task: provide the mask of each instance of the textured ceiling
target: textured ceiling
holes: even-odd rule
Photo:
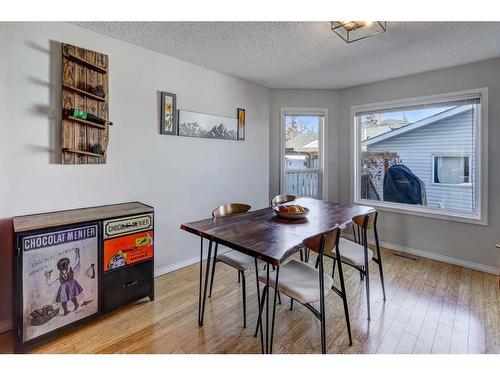
[[[331,31],[328,22],[77,22],[79,26],[168,55],[271,88],[282,88],[329,89],[342,88],[496,57],[500,57],[500,22],[487,23],[459,22],[388,22],[388,32],[348,45]]]

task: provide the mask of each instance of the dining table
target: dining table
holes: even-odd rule
[[[298,251],[299,247],[306,238],[322,233],[335,227],[343,228],[351,224],[354,216],[367,214],[375,209],[371,207],[351,204],[342,204],[304,197],[288,204],[298,204],[305,207],[310,211],[304,219],[288,219],[277,216],[272,207],[268,207],[231,216],[210,218],[182,224],[181,229],[200,237],[200,261],[198,307],[198,325],[203,326],[208,281],[210,270],[213,242],[254,257],[257,288],[257,301],[259,305],[259,318],[264,322],[260,305],[260,294],[257,259],[265,263],[266,281],[266,287],[270,286],[269,273],[270,267],[278,269],[293,254]],[[270,316],[269,303],[270,298],[266,298],[265,315],[265,337],[262,328],[260,332],[260,337],[262,353],[272,353],[272,340],[274,328],[274,318],[276,307],[276,293],[278,281],[276,276],[274,290],[273,323],[269,337],[269,320]],[[205,272],[203,272],[203,239],[208,240],[208,251]]]

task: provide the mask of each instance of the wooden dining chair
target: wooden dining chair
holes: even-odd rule
[[[222,254],[218,255],[218,243],[216,243],[215,247],[209,293],[209,298],[211,297],[215,271],[215,266],[217,262],[222,262],[236,269],[238,273],[238,284],[241,280],[242,286],[243,310],[243,327],[246,328],[246,284],[245,271],[254,268],[254,258],[238,251],[231,250]],[[212,215],[213,218],[220,218],[232,215],[241,214],[250,210],[251,206],[239,203],[228,203],[220,206],[213,210]]]
[[[341,237],[339,241],[340,257],[341,263],[346,264],[358,270],[360,274],[361,279],[365,281],[366,288],[367,308],[368,320],[371,320],[370,309],[370,291],[369,264],[372,259],[378,265],[381,282],[384,302],[386,298],[382,262],[377,227],[378,212],[374,211],[367,214],[352,217],[354,241],[349,240]],[[368,230],[373,230],[377,255],[375,258],[372,250],[368,247],[367,234]],[[333,259],[332,277],[334,276],[335,268],[339,256],[336,252],[324,253]]]
[[[329,292],[333,288],[339,295],[343,295],[345,314],[346,319],[350,345],[352,345],[352,339],[350,327],[349,317],[345,295],[335,288],[333,284],[333,279],[327,274],[323,272],[323,253],[338,249],[337,245],[340,235],[340,231],[337,225],[332,229],[309,238],[303,241],[304,245],[312,251],[318,253],[319,263],[319,270],[315,268],[307,263],[294,259],[270,272],[269,275],[269,287],[275,289],[275,293],[280,292],[297,301],[303,305],[309,310],[320,320],[321,328],[321,343],[322,353],[326,354],[326,328],[325,305],[325,297]],[[270,295],[267,284],[265,284],[259,308],[259,315],[256,330],[254,336],[257,336],[258,330],[262,328],[262,313],[266,297]],[[274,300],[271,328],[270,345],[271,350],[273,340],[274,332],[276,301],[276,296]],[[259,282],[266,283],[266,275],[259,275]],[[319,302],[319,311],[312,304]],[[339,273],[342,274],[342,266],[339,264]],[[342,282],[341,290],[345,290]]]

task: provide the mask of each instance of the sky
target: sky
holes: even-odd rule
[[[446,106],[444,107],[437,107],[427,108],[408,110],[389,112],[383,112],[381,115],[382,121],[388,119],[402,119],[404,114],[410,124],[426,118],[450,109],[454,107],[450,106]]]
[[[307,116],[301,115],[299,116],[295,116],[298,122],[301,122],[305,124],[307,128],[307,132],[317,133],[318,131],[318,116]],[[286,117],[285,115],[285,121],[287,125],[288,125],[292,117],[287,115]]]
[[[404,114],[410,123],[412,123],[431,116],[449,109],[452,108],[448,106],[446,107],[438,107],[418,109],[401,111],[390,112],[386,112],[382,113],[381,120],[390,119],[402,119]],[[318,116],[311,116],[301,115],[299,116],[295,116],[296,119],[306,125],[307,131],[309,132],[318,133]],[[293,116],[286,116],[286,124],[288,125],[292,117]]]
[[[382,121],[386,119],[402,119],[404,114],[410,123],[418,121],[442,112],[451,108],[453,108],[449,106],[444,107],[437,107],[417,109],[401,111],[389,112],[385,112],[381,114]],[[306,132],[318,133],[318,116],[311,116],[301,115],[295,117],[298,121],[306,125]],[[285,119],[287,126],[292,118],[292,116],[287,115]]]
[[[403,111],[391,112],[382,113],[382,120],[389,119],[401,119],[404,114],[410,123],[412,123],[431,116],[449,109],[450,107],[439,107],[437,108],[428,108],[412,110]]]

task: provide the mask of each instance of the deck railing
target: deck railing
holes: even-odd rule
[[[298,196],[306,196],[320,199],[321,194],[320,171],[318,170],[309,170],[305,171],[301,170],[289,170],[285,172],[284,191],[286,194],[290,194]]]

